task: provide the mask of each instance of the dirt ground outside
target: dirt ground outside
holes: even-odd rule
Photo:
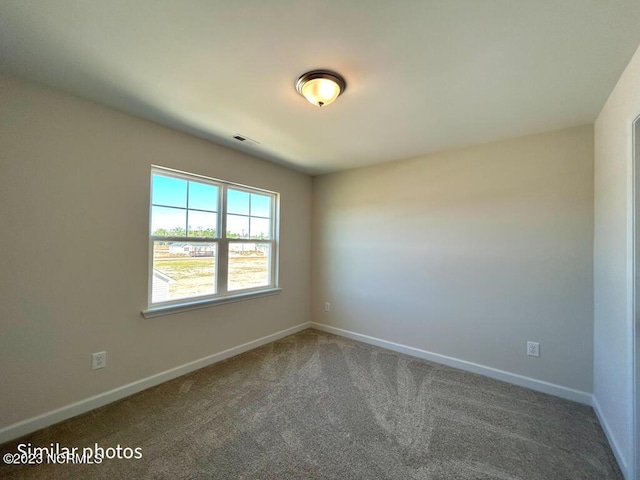
[[[170,278],[168,299],[175,299],[215,293],[215,257],[199,257],[164,255],[156,255],[153,268]],[[229,283],[227,287],[230,291],[269,285],[269,258],[265,255],[254,253],[253,254],[231,255],[229,259]]]

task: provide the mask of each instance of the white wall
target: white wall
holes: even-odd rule
[[[632,122],[640,113],[640,49],[630,62],[595,123],[595,194],[594,283],[595,287],[594,310],[594,396],[597,408],[618,458],[629,479],[632,475],[633,444],[632,439],[633,408],[632,393],[632,330],[633,322],[632,303],[632,260],[631,256],[632,230]]]
[[[593,135],[592,125],[563,130],[314,178],[312,316],[316,322],[498,369],[588,393],[592,392],[593,310]],[[525,356],[526,340],[541,342],[541,358]],[[323,312],[324,301],[331,302],[331,313]]]
[[[0,283],[0,428],[284,329],[309,321],[311,177],[109,109],[5,76],[0,76]],[[146,308],[148,260],[148,213],[151,164],[156,164],[281,192],[281,249],[280,278],[283,291],[278,295],[146,320],[139,313]],[[108,351],[108,366],[104,370],[90,371],[91,352]]]

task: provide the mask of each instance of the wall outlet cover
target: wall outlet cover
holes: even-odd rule
[[[107,354],[105,350],[101,352],[97,352],[92,354],[92,370],[101,369],[106,367],[107,358]]]
[[[528,356],[539,357],[540,355],[540,346],[538,342],[527,341],[527,354]]]

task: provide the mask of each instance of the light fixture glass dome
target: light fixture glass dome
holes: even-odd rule
[[[346,88],[346,84],[343,78],[332,72],[318,70],[309,72],[301,76],[296,83],[296,89],[302,95],[311,103],[320,107],[325,106],[333,102]]]

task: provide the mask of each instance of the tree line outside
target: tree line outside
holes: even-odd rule
[[[206,238],[216,238],[216,230],[213,228],[190,228],[188,236],[186,229],[182,227],[175,227],[171,229],[161,228],[156,229],[152,234],[153,236],[166,237],[183,237]],[[249,236],[243,236],[240,234],[227,231],[226,238],[235,239],[249,239]],[[268,240],[269,236],[265,234],[250,237],[251,240]]]

